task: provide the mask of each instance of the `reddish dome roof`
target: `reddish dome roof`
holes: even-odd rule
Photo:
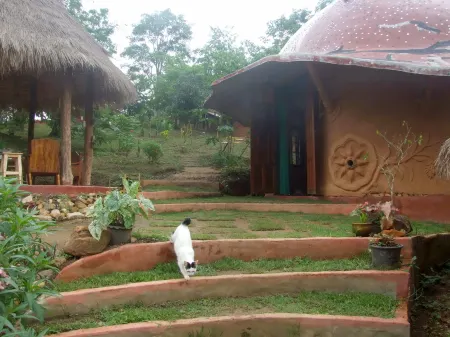
[[[299,30],[287,43],[279,55],[296,54],[305,54],[339,56],[350,58],[405,62],[411,62],[418,65],[445,67],[450,66],[450,0],[338,0],[319,13]]]

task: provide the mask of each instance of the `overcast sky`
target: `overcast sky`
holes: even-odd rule
[[[118,25],[113,41],[118,48],[119,55],[127,45],[132,26],[139,21],[142,14],[162,10],[169,8],[176,14],[182,14],[193,29],[193,38],[191,48],[201,47],[209,38],[209,26],[233,27],[233,31],[243,40],[248,39],[256,42],[264,35],[266,28],[266,23],[283,15],[287,15],[294,9],[306,8],[313,9],[318,0],[273,0],[269,2],[254,0],[190,0],[82,0],[86,9],[99,8],[109,8],[111,21]],[[113,61],[120,67],[124,62],[117,54]]]

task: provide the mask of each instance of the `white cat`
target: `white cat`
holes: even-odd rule
[[[194,260],[194,251],[191,238],[190,231],[188,227],[191,222],[191,218],[186,218],[177,228],[172,235],[170,241],[173,243],[175,252],[176,253],[178,265],[181,273],[184,276],[185,280],[189,280],[191,276],[195,274],[197,269],[198,261]]]

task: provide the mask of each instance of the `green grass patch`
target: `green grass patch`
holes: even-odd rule
[[[192,233],[191,236],[192,240],[216,240],[217,238],[217,236],[213,234],[201,233]]]
[[[250,230],[255,231],[271,231],[284,230],[285,226],[274,219],[275,218],[269,217],[271,218],[264,219],[260,219],[254,220],[256,219],[250,219],[250,224],[249,226]]]
[[[51,334],[85,328],[151,321],[171,321],[190,318],[222,316],[246,313],[284,313],[319,314],[394,318],[397,305],[396,300],[384,295],[360,293],[346,293],[342,294],[325,292],[302,292],[294,296],[282,295],[263,296],[247,298],[224,298],[192,300],[187,302],[174,302],[151,307],[140,304],[102,310],[93,312],[88,316],[65,319],[47,322],[46,326]]]
[[[155,200],[154,203],[157,204],[165,204],[188,203],[264,203],[287,204],[297,203],[300,204],[329,204],[333,202],[326,200],[299,199],[282,199],[271,197],[254,197],[250,196],[246,197],[224,196],[226,195],[219,197],[192,198],[173,199],[169,199]]]
[[[164,191],[168,191],[187,192],[219,192],[217,187],[216,189],[215,189],[211,187],[191,186],[182,186],[162,185],[150,185],[143,187],[143,191],[153,192]]]
[[[363,270],[367,270],[371,269],[371,260],[368,252],[361,255],[349,259],[327,260],[313,260],[308,258],[278,259],[262,259],[251,261],[244,261],[232,258],[225,258],[209,264],[199,264],[197,276],[214,276],[219,274],[234,273],[239,272],[243,274],[256,274],[278,272],[307,272],[330,271]],[[156,281],[160,280],[177,279],[182,278],[177,265],[174,261],[173,263],[160,264],[148,271],[125,273],[114,273],[106,275],[95,276],[67,283],[57,282],[57,288],[60,292],[91,288],[96,288],[130,283]]]

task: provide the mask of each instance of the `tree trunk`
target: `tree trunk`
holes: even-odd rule
[[[73,185],[73,176],[71,166],[71,118],[72,96],[72,79],[71,75],[66,75],[63,86],[61,101],[60,121],[61,123],[61,144],[60,148],[61,172],[61,177],[62,185]]]
[[[82,185],[91,185],[91,180],[93,157],[93,126],[94,122],[93,117],[93,76],[89,75],[87,78],[86,94],[85,109],[85,128],[84,151],[84,156],[82,172]]]
[[[28,128],[28,155],[32,154],[31,153],[31,142],[34,138],[35,121],[35,117],[37,106],[37,81],[36,77],[31,79],[30,90],[30,100]]]

